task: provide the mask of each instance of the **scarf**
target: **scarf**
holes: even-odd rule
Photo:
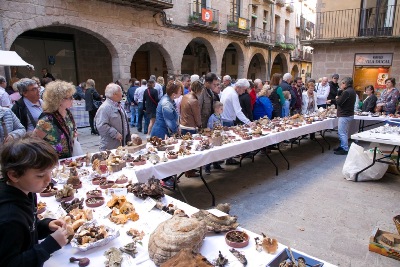
[[[64,119],[61,114],[57,111],[56,111],[53,113],[52,114],[55,119],[55,121],[54,121],[56,125],[64,134],[68,142],[68,148],[72,156],[73,148],[73,141],[74,137],[72,136],[71,138],[70,133],[68,127]],[[70,111],[67,108],[67,115],[70,119],[72,121],[74,132],[76,131],[76,125],[73,117]]]

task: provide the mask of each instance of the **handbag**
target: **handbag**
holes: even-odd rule
[[[77,139],[77,137],[74,137],[73,151],[72,156],[79,156],[85,154],[82,149],[81,145]]]
[[[91,95],[92,95],[92,98],[93,104],[97,110],[101,105],[102,103],[102,101],[96,100],[93,98],[94,90]]]

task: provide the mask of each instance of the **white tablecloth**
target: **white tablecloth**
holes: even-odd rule
[[[399,134],[387,133],[375,133],[375,129],[371,129],[371,130],[366,131],[352,135],[351,138],[355,140],[365,141],[368,142],[372,142],[390,145],[396,146],[400,146],[400,136]]]
[[[109,210],[104,203],[102,207],[95,208],[93,213],[98,223],[109,226],[115,229],[119,229],[120,236],[104,246],[82,252],[68,244],[60,250],[55,252],[44,265],[45,267],[62,266],[70,266],[69,257],[87,257],[91,261],[90,266],[104,266],[105,257],[102,255],[106,250],[112,247],[121,247],[133,240],[126,233],[131,227],[141,231],[143,230],[146,234],[143,240],[143,245],[138,245],[138,253],[135,258],[125,255],[122,266],[150,266],[152,267],[156,265],[149,259],[148,252],[148,244],[149,236],[159,224],[171,216],[154,208],[148,212],[144,209],[142,200],[129,193],[126,199],[132,203],[139,214],[140,218],[135,222],[129,221],[124,225],[117,225],[113,223],[106,218],[98,218],[102,210]],[[242,266],[234,256],[229,251],[230,247],[225,244],[224,233],[217,234],[209,233],[206,236],[199,252],[203,255],[211,262],[218,256],[218,251],[221,251],[223,255],[229,259],[229,266]],[[248,266],[265,266],[277,255],[287,247],[279,243],[277,252],[271,255],[264,252],[256,252],[254,237],[259,236],[250,231],[246,230],[250,237],[250,241],[248,246],[239,250],[245,253],[248,262]],[[187,204],[168,196],[163,199],[164,204],[168,204],[173,203],[179,208],[184,210],[189,216],[199,210]],[[55,212],[59,206],[54,197],[45,198],[37,197],[48,204],[46,208]],[[78,190],[78,193],[74,196],[79,198],[84,197],[88,190],[96,188],[87,181],[83,181],[83,188]],[[335,266],[328,263],[324,262],[324,266]],[[110,199],[106,196],[106,202]],[[241,222],[239,217],[238,222]]]
[[[139,181],[144,182],[153,176],[158,179],[162,179],[166,177],[208,164],[209,163],[224,159],[255,150],[293,138],[327,129],[332,129],[337,127],[337,118],[333,119],[330,118],[323,121],[319,121],[288,130],[283,132],[273,133],[250,140],[231,143],[203,151],[194,151],[195,145],[193,145],[192,150],[193,154],[165,162],[161,162],[155,165],[148,163],[144,165],[135,167],[135,172]],[[159,152],[160,158],[163,152]]]
[[[89,125],[89,116],[88,111],[85,110],[85,101],[74,101],[74,105],[69,109],[71,112],[74,118],[76,125],[76,127],[80,128],[83,127],[88,127]]]

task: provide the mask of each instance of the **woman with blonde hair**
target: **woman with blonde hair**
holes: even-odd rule
[[[254,105],[253,114],[253,119],[255,120],[259,120],[257,119],[262,118],[267,115],[270,120],[272,117],[273,106],[269,98],[268,99],[269,95],[270,92],[264,86],[262,90],[257,94],[257,98],[256,101]]]
[[[63,81],[57,80],[47,84],[43,97],[43,112],[40,116],[33,134],[43,139],[53,146],[57,153],[60,159],[71,157],[73,152],[74,138],[76,134],[76,127],[74,119],[69,109],[73,103],[73,95],[76,90],[74,84]]]
[[[302,97],[302,114],[309,114],[313,113],[318,110],[317,105],[317,95],[315,91],[315,83],[313,82],[308,82],[307,85],[307,91],[303,92]]]
[[[157,78],[156,82],[162,86],[163,94],[163,96],[166,92],[166,87],[164,79],[162,76],[161,76],[157,77]]]

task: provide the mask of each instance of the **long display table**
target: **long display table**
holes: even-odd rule
[[[184,172],[188,170],[200,167],[212,162],[224,159],[252,151],[287,140],[300,136],[320,131],[337,127],[337,118],[330,118],[322,121],[317,121],[311,124],[308,124],[282,132],[272,133],[256,138],[249,140],[243,140],[239,142],[235,142],[214,147],[212,149],[201,151],[194,151],[195,145],[192,148],[192,154],[173,160],[169,160],[166,162],[160,162],[155,165],[148,162],[144,165],[135,167],[135,173],[139,181],[144,182],[153,176],[158,179],[162,179],[169,176]],[[161,158],[163,152],[159,152]]]
[[[106,259],[103,254],[107,250],[112,247],[120,248],[132,241],[132,238],[125,233],[131,228],[141,231],[144,231],[145,235],[142,241],[142,245],[138,245],[138,253],[135,258],[124,253],[122,266],[156,266],[149,257],[148,250],[149,236],[160,223],[171,217],[170,215],[155,208],[148,210],[148,206],[144,204],[145,201],[138,198],[129,192],[126,197],[134,206],[139,216],[139,220],[134,222],[130,221],[123,225],[118,225],[103,217],[109,209],[105,205],[93,209],[94,217],[99,225],[105,225],[119,230],[120,236],[103,246],[94,248],[87,251],[80,251],[69,244],[60,250],[54,253],[44,265],[49,267],[58,266],[72,266],[69,262],[70,257],[80,258],[85,257],[89,258],[91,262],[89,266],[103,266]],[[210,233],[206,235],[199,252],[206,257],[211,262],[217,258],[219,250],[229,261],[229,266],[242,266],[240,262],[229,252],[230,247],[225,242],[224,233]],[[279,244],[276,254],[269,254],[263,251],[259,252],[256,251],[254,238],[261,236],[242,228],[250,235],[250,241],[247,247],[238,250],[245,254],[248,262],[248,266],[264,266],[277,256],[286,246]],[[166,195],[163,199],[163,204],[168,204],[172,203],[189,215],[199,210],[187,204]],[[46,198],[38,197],[38,199],[47,203],[47,209],[55,212],[60,208],[54,197],[50,197]],[[97,187],[85,181],[84,180],[82,189],[79,189],[75,197],[79,198],[83,198],[88,190],[94,189]],[[322,261],[326,267],[335,266],[324,261]],[[130,170],[123,170],[122,172],[129,176]],[[106,203],[111,198],[106,196]],[[238,221],[240,224],[240,217]]]

